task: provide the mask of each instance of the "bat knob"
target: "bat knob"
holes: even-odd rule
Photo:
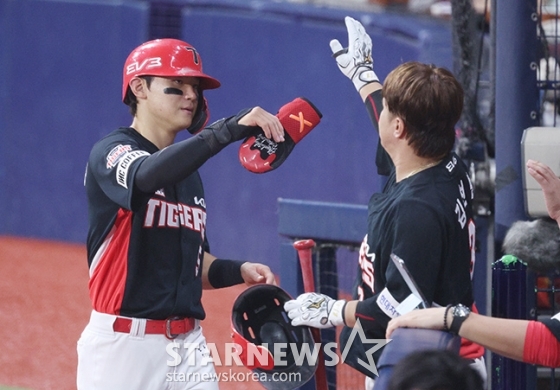
[[[293,245],[296,250],[302,250],[309,249],[315,247],[316,244],[315,244],[314,240],[310,239],[305,239],[307,240],[299,240],[294,242]]]

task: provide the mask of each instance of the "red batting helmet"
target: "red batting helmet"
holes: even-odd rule
[[[129,83],[135,76],[157,76],[168,77],[173,76],[185,77],[187,76],[200,78],[200,86],[201,90],[218,88],[221,84],[218,80],[203,73],[201,57],[194,47],[188,43],[180,40],[167,38],[165,39],[158,39],[146,42],[139,46],[130,53],[124,65],[123,74],[122,99],[126,103],[125,99]]]

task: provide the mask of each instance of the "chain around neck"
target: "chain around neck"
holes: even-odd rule
[[[437,160],[439,161],[434,161],[430,163],[423,165],[416,169],[410,172],[407,176],[403,178],[403,180],[407,179],[416,174],[422,171],[432,167],[438,164],[442,160]]]

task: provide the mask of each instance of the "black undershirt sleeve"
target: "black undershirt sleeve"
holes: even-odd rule
[[[378,124],[380,114],[383,108],[382,100],[383,100],[382,90],[377,90],[372,93],[366,98],[365,102],[366,109],[369,115],[370,119],[375,127],[377,131],[379,131]]]
[[[142,161],[135,176],[135,187],[145,193],[152,193],[163,187],[179,182],[198,170],[206,161],[231,143],[242,139],[259,130],[259,128],[239,125],[237,121],[252,109],[245,109],[235,116],[220,120],[207,127],[196,135],[188,139],[169,146],[149,156]]]

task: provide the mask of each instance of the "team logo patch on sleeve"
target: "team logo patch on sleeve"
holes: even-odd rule
[[[124,155],[126,153],[132,150],[132,147],[129,145],[124,145],[120,144],[116,146],[108,153],[106,160],[106,168],[111,170]]]
[[[121,158],[118,164],[116,172],[116,177],[117,183],[125,188],[128,188],[127,181],[128,171],[133,161],[143,156],[149,156],[150,154],[145,151],[138,150],[127,153],[123,156]]]

